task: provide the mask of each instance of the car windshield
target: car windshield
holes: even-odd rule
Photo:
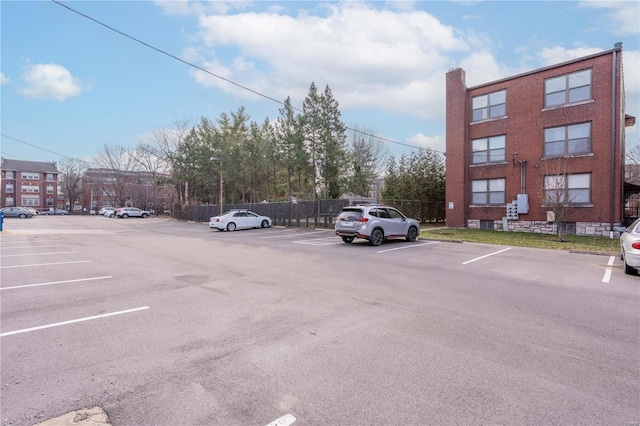
[[[339,216],[339,220],[344,220],[349,221],[356,220],[360,219],[363,215],[363,211],[360,209],[343,209]]]

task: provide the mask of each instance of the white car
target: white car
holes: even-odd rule
[[[115,213],[116,217],[121,218],[138,217],[145,218],[150,216],[150,212],[133,207],[123,207],[118,209],[117,209]]]
[[[103,207],[98,211],[98,215],[101,215],[107,217],[113,217],[115,216],[116,208],[114,207]]]
[[[637,219],[628,227],[622,232],[619,239],[621,252],[620,256],[624,263],[625,271],[626,274],[637,275],[640,268],[640,218]]]
[[[246,210],[231,210],[229,212],[216,216],[210,218],[209,227],[217,229],[219,231],[233,231],[237,229],[264,228],[267,228],[271,226],[272,222],[271,218],[259,215],[253,212]]]

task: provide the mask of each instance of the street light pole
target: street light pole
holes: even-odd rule
[[[222,170],[222,158],[220,157],[214,156],[209,158],[212,161],[219,161],[220,163],[220,172],[219,170],[220,178],[220,185],[219,183],[220,191],[219,199],[220,207],[220,215],[224,214],[223,213],[223,186],[224,184]]]

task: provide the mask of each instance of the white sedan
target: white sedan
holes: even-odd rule
[[[632,224],[621,233],[620,238],[620,249],[621,251],[620,256],[624,263],[624,269],[626,274],[637,275],[640,268],[640,219],[636,219]]]
[[[231,210],[229,212],[216,216],[210,218],[209,227],[217,229],[219,231],[233,231],[237,229],[264,228],[270,227],[272,223],[271,218],[259,215],[253,212],[246,210]]]

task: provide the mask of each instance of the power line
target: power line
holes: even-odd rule
[[[0,133],[1,136],[12,140],[17,142],[37,149],[43,151],[63,157],[69,158],[89,164],[97,165],[97,164],[89,162],[85,160],[75,158],[70,156],[46,149],[18,139],[10,136],[3,133]]]
[[[114,28],[94,18],[76,10],[56,0],[51,0],[52,2],[69,10],[108,29],[160,53],[170,57],[189,66],[197,69],[219,79],[264,98],[282,105],[286,105],[283,102],[226,78],[211,72],[210,71],[163,50],[121,31]],[[347,127],[347,129],[370,137],[374,137],[383,141],[411,148],[416,149],[425,149],[422,147],[392,140]],[[296,107],[291,107],[295,110],[302,113],[305,112]],[[434,150],[433,151],[442,153],[442,152]]]

